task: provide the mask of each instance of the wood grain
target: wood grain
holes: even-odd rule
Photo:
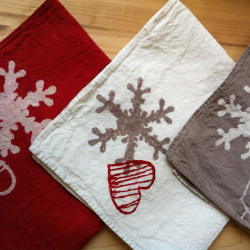
[[[165,0],[119,0],[61,0],[61,2],[76,19],[103,51],[112,59],[140,30],[146,23],[167,1]],[[237,61],[250,42],[250,0],[183,0],[182,2],[193,12],[198,19],[223,47],[235,62]],[[0,39],[4,38],[24,21],[44,1],[40,0],[0,0]],[[250,235],[231,221],[228,224],[211,246],[209,250],[250,250]],[[83,249],[87,250],[126,250],[131,248],[124,242],[106,226],[102,231],[93,238]]]

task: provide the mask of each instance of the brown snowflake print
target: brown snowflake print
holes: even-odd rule
[[[116,158],[115,163],[120,163],[133,160],[135,151],[138,145],[137,144],[138,139],[143,140],[150,146],[154,148],[153,160],[157,160],[159,157],[158,153],[166,154],[167,150],[162,146],[169,143],[170,139],[167,137],[161,141],[158,140],[156,135],[150,135],[154,128],[148,126],[149,124],[154,122],[161,123],[162,118],[166,123],[171,124],[172,120],[167,115],[169,113],[174,111],[174,107],[170,106],[165,109],[165,103],[164,99],[159,99],[159,109],[156,111],[153,110],[149,115],[146,111],[142,111],[141,106],[146,101],[141,97],[145,94],[151,92],[151,88],[142,89],[143,79],[138,77],[137,84],[137,89],[135,89],[133,85],[129,83],[127,87],[134,95],[131,101],[133,105],[133,109],[122,111],[120,104],[114,104],[115,92],[111,91],[109,94],[109,98],[107,101],[102,95],[97,95],[97,100],[104,104],[102,106],[97,108],[95,112],[97,113],[101,113],[107,109],[111,114],[117,118],[117,129],[109,128],[105,128],[106,132],[102,133],[96,126],[91,130],[99,138],[88,141],[89,145],[93,146],[101,142],[100,151],[102,153],[106,151],[106,143],[111,140],[115,141],[118,136],[123,136],[122,143],[126,143],[127,147],[123,158],[117,159]]]

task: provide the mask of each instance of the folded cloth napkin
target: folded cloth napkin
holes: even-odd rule
[[[178,170],[206,195],[213,202],[238,223],[247,229],[250,229],[250,174],[249,170],[250,160],[250,125],[249,105],[250,89],[250,45],[225,81],[207,101],[198,109],[175,139],[168,152],[168,157]]]
[[[90,206],[103,220],[110,227],[134,249],[185,249],[200,250],[207,249],[228,220],[228,218],[187,189],[173,174],[171,166],[167,163],[165,155],[170,142],[195,111],[214,91],[225,79],[232,70],[234,63],[214,39],[184,5],[177,0],[170,0],[146,25],[140,32],[96,78],[72,100],[68,106],[38,137],[30,148],[37,158],[50,168],[81,197],[87,202]]]
[[[57,0],[48,0],[40,8],[9,36],[0,43],[0,209],[1,213],[0,228],[0,249],[79,249],[85,244],[101,229],[103,224],[98,217],[70,194],[32,159],[29,147],[41,130],[57,115],[63,110],[76,94],[98,74],[110,61],[105,55],[95,44],[76,21]]]

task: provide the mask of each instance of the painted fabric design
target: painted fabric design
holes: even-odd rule
[[[93,42],[82,28],[57,0],[48,0],[40,7],[19,27],[0,43],[0,214],[1,218],[0,235],[0,243],[1,249],[33,249],[51,249],[69,250],[80,249],[102,228],[103,224],[97,215],[90,210],[69,193],[63,187],[32,159],[29,147],[38,135],[69,103],[75,95],[95,77],[110,61],[104,54]]]
[[[41,132],[30,148],[33,154],[54,173],[64,181],[66,187],[70,186],[101,218],[105,223],[134,249],[149,250],[153,249],[206,250],[228,220],[224,215],[192,193],[173,175],[171,166],[166,160],[166,153],[171,142],[195,111],[227,77],[234,65],[231,59],[184,5],[177,0],[170,0],[146,25],[140,32],[94,80],[74,98],[68,107]]]
[[[130,214],[134,212],[137,208],[141,199],[141,189],[149,189],[153,185],[155,178],[155,167],[149,162],[144,161],[140,160],[135,160],[131,161],[128,161],[124,163],[112,164],[108,165],[108,178],[110,195],[113,202],[118,211],[124,214]]]
[[[250,157],[250,149],[249,137],[250,125],[249,110],[250,77],[249,73],[250,67],[250,47],[248,47],[225,82],[218,89],[193,116],[188,122],[172,144],[168,153],[168,158],[183,175],[185,176],[197,187],[212,201],[239,224],[245,228],[250,230],[250,199],[249,186],[250,176],[249,171]]]
[[[224,106],[225,110],[218,111],[217,116],[221,117],[227,114],[231,114],[231,118],[238,118],[238,123],[237,128],[230,128],[228,132],[226,132],[222,129],[221,128],[217,129],[218,134],[223,137],[222,138],[216,141],[214,145],[218,146],[223,143],[224,143],[224,149],[228,151],[230,150],[231,146],[231,141],[241,136],[250,138],[250,116],[249,114],[250,110],[249,106],[245,111],[242,111],[242,108],[240,104],[235,105],[234,102],[236,98],[235,95],[231,95],[230,98],[230,104],[226,103],[224,99],[219,99],[218,102],[219,105]],[[250,155],[250,142],[246,143],[246,147],[249,151],[241,155],[241,159],[247,159]],[[250,90],[249,86],[244,86],[244,89],[246,93],[250,93]]]
[[[18,86],[17,78],[24,77],[26,73],[25,70],[20,70],[14,74],[15,63],[11,60],[8,65],[9,65],[7,73],[3,68],[0,68],[0,76],[3,76],[5,78],[4,87],[4,92],[0,94],[0,101],[1,105],[0,110],[0,120],[3,120],[0,124],[0,152],[2,157],[6,157],[9,151],[14,154],[19,153],[21,149],[17,146],[12,144],[10,140],[14,139],[14,134],[11,132],[18,130],[18,123],[20,123],[25,129],[26,134],[32,132],[31,143],[45,126],[52,120],[46,119],[39,123],[35,121],[35,117],[29,117],[29,112],[28,108],[30,105],[34,107],[39,106],[39,102],[43,101],[47,106],[52,106],[54,101],[46,96],[51,95],[56,92],[56,87],[52,86],[47,89],[43,91],[44,85],[44,81],[40,80],[36,82],[36,92],[29,92],[25,98],[19,97],[17,98],[18,94],[14,92],[17,90]],[[1,165],[2,167],[1,171],[6,170],[10,174],[11,180],[11,184],[9,188],[4,191],[0,191],[0,196],[5,195],[9,193],[13,190],[16,183],[16,178],[13,172],[10,167],[5,164],[5,162],[1,161]]]
[[[4,171],[7,171],[8,175],[8,179],[9,177],[11,180],[9,185],[2,190],[0,192],[0,196],[3,196],[8,194],[11,193],[14,188],[16,184],[16,178],[13,172],[9,166],[2,160],[0,160],[0,173]]]
[[[165,109],[164,108],[165,103],[164,99],[160,99],[159,104],[160,108],[156,111],[152,110],[149,116],[146,111],[142,111],[141,106],[144,104],[145,100],[142,95],[151,92],[151,88],[142,89],[143,79],[138,77],[136,90],[132,84],[127,84],[127,89],[131,91],[134,95],[131,101],[133,105],[133,109],[126,110],[122,111],[120,105],[114,103],[115,92],[111,91],[109,94],[109,98],[107,101],[103,96],[99,95],[96,97],[99,102],[103,103],[103,106],[96,109],[95,113],[101,113],[107,109],[113,116],[117,118],[117,129],[107,128],[105,133],[103,133],[96,127],[92,129],[92,132],[100,138],[88,141],[90,146],[93,146],[101,142],[100,152],[106,152],[106,143],[110,140],[116,140],[118,136],[123,136],[121,142],[127,145],[124,157],[115,160],[115,163],[121,163],[123,164],[112,165],[108,165],[109,169],[109,173],[108,177],[109,181],[109,186],[111,197],[117,209],[124,214],[128,214],[134,212],[139,204],[141,196],[139,189],[141,188],[146,189],[150,188],[154,181],[155,177],[155,171],[154,167],[150,162],[142,167],[141,165],[143,161],[132,161],[134,158],[135,150],[138,146],[137,141],[142,140],[154,149],[153,159],[156,160],[159,158],[159,152],[164,154],[168,151],[163,146],[171,141],[169,137],[167,137],[159,142],[156,135],[151,135],[153,128],[148,126],[149,124],[154,122],[161,123],[161,120],[165,120],[166,123],[171,124],[172,120],[167,115],[175,109],[171,106]],[[150,169],[145,166],[150,166]]]

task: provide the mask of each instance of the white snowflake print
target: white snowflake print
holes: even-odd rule
[[[234,104],[236,98],[235,95],[231,95],[230,98],[230,103],[228,104],[223,100],[225,99],[220,99],[218,100],[218,104],[223,106],[226,108],[225,109],[218,112],[217,114],[220,118],[221,117],[228,113],[229,114],[230,114],[232,118],[238,118],[239,120],[238,124],[236,128],[231,128],[227,133],[222,129],[220,128],[217,130],[218,134],[222,136],[222,138],[216,141],[214,145],[218,146],[223,143],[225,143],[225,147],[224,145],[225,150],[229,151],[231,147],[230,142],[231,144],[231,141],[241,136],[245,137],[250,138],[250,107],[249,107],[244,111],[242,111],[242,107],[238,104]],[[241,159],[247,159],[250,155],[250,140],[245,147],[248,149],[248,152],[244,153],[241,155]],[[250,89],[249,86],[245,86],[244,89],[247,93],[250,93]]]
[[[4,87],[4,92],[0,93],[0,153],[2,157],[6,157],[8,154],[8,150],[14,154],[20,152],[20,148],[16,145],[12,144],[11,140],[14,139],[14,135],[11,131],[16,131],[18,127],[17,123],[20,123],[24,128],[26,133],[32,133],[31,142],[35,141],[34,140],[41,131],[51,120],[49,119],[45,119],[40,123],[35,121],[35,117],[29,117],[29,113],[28,106],[38,107],[40,102],[44,102],[48,106],[53,106],[53,100],[45,96],[54,94],[56,91],[56,87],[52,86],[45,90],[43,90],[44,85],[44,81],[40,80],[36,82],[36,92],[29,92],[25,98],[20,97],[15,91],[17,90],[18,86],[17,79],[26,76],[26,70],[20,70],[14,74],[15,64],[13,61],[10,61],[8,65],[8,71],[6,71],[2,68],[0,68],[0,76],[3,76],[5,78]],[[1,169],[8,169],[6,165],[0,164],[4,167]],[[9,175],[13,176],[12,174]]]

